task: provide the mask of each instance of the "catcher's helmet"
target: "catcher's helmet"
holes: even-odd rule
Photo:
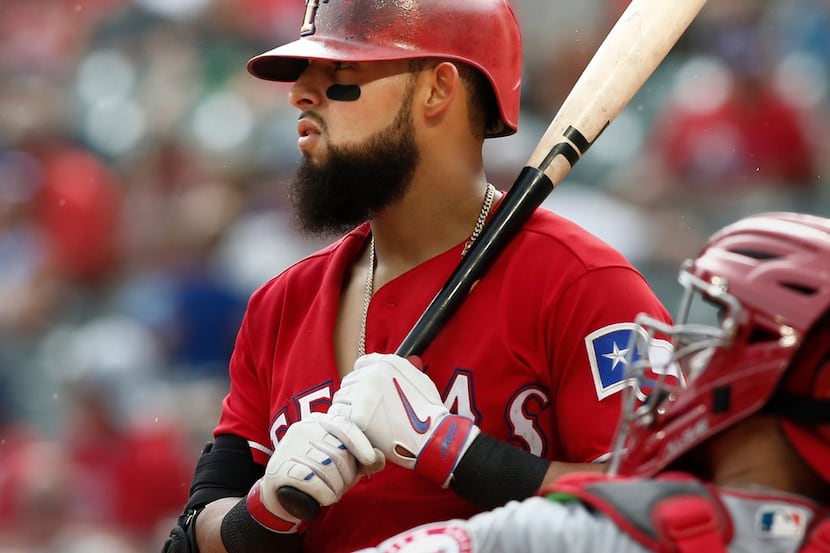
[[[626,475],[650,476],[664,469],[702,442],[752,414],[763,411],[779,416],[782,428],[794,447],[825,481],[830,482],[830,348],[830,220],[814,216],[790,213],[768,213],[748,217],[719,231],[710,238],[696,259],[685,262],[678,279],[686,291],[675,325],[668,325],[642,314],[638,319],[650,336],[669,335],[675,348],[671,362],[679,365],[687,378],[686,387],[672,386],[668,379],[663,382],[647,382],[652,391],[645,403],[638,404],[630,391],[617,440],[611,471]],[[633,358],[628,368],[636,378],[668,372],[653,369],[645,355],[639,360]],[[709,324],[695,322],[708,310],[713,315]],[[642,343],[632,350],[647,352]]]
[[[248,70],[255,76],[268,80],[291,82],[298,78],[310,60],[347,61],[351,62],[434,58],[455,60],[469,64],[482,72],[492,86],[500,112],[500,124],[486,133],[487,137],[504,136],[516,133],[519,114],[522,54],[520,30],[516,17],[507,0],[308,0],[299,39],[254,57],[248,62]]]

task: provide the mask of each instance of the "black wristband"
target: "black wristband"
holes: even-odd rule
[[[246,498],[242,498],[225,516],[222,521],[220,533],[222,541],[228,553],[272,553],[276,552],[285,553],[300,552],[303,538],[301,534],[281,534],[270,531],[261,525],[250,515],[247,506]]]
[[[511,500],[521,500],[535,495],[542,483],[551,461],[535,455],[485,434],[481,433],[475,439],[467,450],[454,471],[451,487],[456,493],[480,508],[487,510],[503,505]]]

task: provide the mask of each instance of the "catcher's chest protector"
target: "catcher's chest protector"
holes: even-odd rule
[[[659,553],[725,553],[734,533],[729,514],[710,487],[688,475],[679,473],[665,473],[654,479],[615,478],[593,473],[577,473],[564,476],[554,483],[540,490],[539,495],[558,501],[578,500],[608,517],[625,532],[643,546]],[[830,553],[830,514],[815,522],[798,553]]]
[[[578,473],[566,476],[540,491],[540,495],[559,501],[578,499],[588,506],[601,512],[615,522],[621,529],[646,548],[659,553],[727,553],[726,545],[731,540],[733,532],[729,516],[714,494],[702,483],[690,477],[674,474],[662,476],[657,479],[639,479],[613,478],[602,474]]]
[[[813,529],[810,533],[805,543],[801,548],[799,553],[830,553],[830,514],[816,522]]]

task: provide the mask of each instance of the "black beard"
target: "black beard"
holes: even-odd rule
[[[411,96],[404,97],[404,103],[395,120],[390,126],[371,137],[363,145],[343,147],[329,146],[329,160],[321,166],[314,165],[305,155],[290,185],[290,195],[299,227],[307,234],[319,236],[340,235],[359,225],[403,197],[411,182],[420,156],[415,143],[410,100]]]

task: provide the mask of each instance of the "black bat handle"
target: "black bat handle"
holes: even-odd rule
[[[475,283],[481,278],[534,211],[555,187],[549,177],[539,169],[526,166],[521,172],[478,239],[471,245],[470,249],[399,346],[395,354],[404,357],[422,354],[451,317],[463,303]]]
[[[472,245],[470,249],[403,341],[395,353],[403,357],[422,354],[447,321],[461,305],[473,286],[481,277],[534,211],[555,187],[552,182],[540,169],[525,166],[480,236]],[[311,496],[293,487],[283,485],[277,492],[280,503],[291,514],[304,521],[311,521],[319,514],[320,506]]]

